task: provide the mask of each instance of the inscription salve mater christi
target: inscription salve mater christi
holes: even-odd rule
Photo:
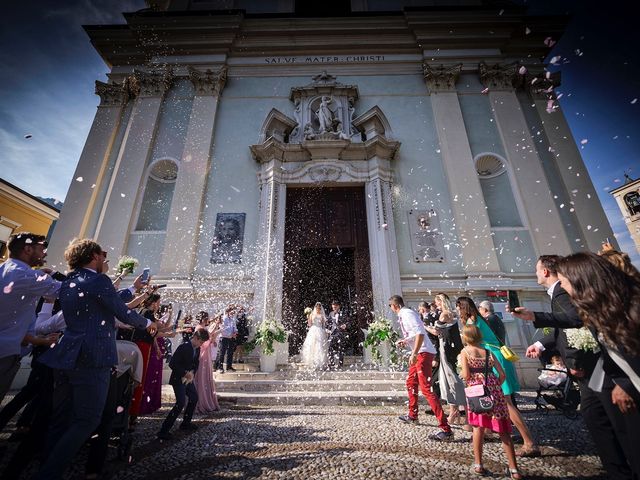
[[[313,64],[336,63],[347,63],[370,62],[378,62],[385,61],[385,55],[342,55],[340,56],[303,56],[281,57],[265,57],[264,62],[268,64]]]

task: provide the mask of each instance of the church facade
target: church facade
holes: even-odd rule
[[[527,16],[523,7],[487,5],[483,2],[399,2],[364,0],[312,6],[311,2],[175,0],[149,3],[150,9],[125,15],[126,25],[84,27],[108,67],[108,83],[95,82],[101,101],[49,249],[50,263],[62,263],[64,247],[74,237],[95,237],[114,259],[129,254],[151,269],[157,283],[168,283],[165,295],[185,310],[214,309],[233,301],[255,306],[255,318],[279,318],[295,333],[305,330],[303,310],[316,300],[326,305],[338,297],[363,329],[374,316],[389,316],[388,296],[401,293],[411,306],[440,292],[494,300],[500,313],[509,294],[533,309],[545,308],[546,294],[536,283],[534,272],[538,255],[598,249],[603,238],[614,237],[554,93],[560,75],[549,73],[543,60],[564,29],[565,18]],[[503,313],[510,343],[518,349],[532,342],[533,330]]]

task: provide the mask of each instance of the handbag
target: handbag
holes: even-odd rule
[[[502,342],[491,328],[487,322],[486,324],[495,336],[497,341],[500,345],[499,349],[502,356],[508,361],[513,362],[517,362],[520,358],[512,349]],[[497,348],[497,346],[488,344],[487,345],[492,347]]]
[[[520,359],[518,355],[509,347],[506,345],[502,345],[500,348],[500,352],[502,355],[507,361],[514,362],[518,361]]]
[[[486,385],[486,381],[489,371],[489,351],[485,349],[486,354],[485,359],[484,376],[483,383],[481,384],[470,386],[465,388],[465,393],[469,410],[474,413],[479,414],[488,414],[492,412],[494,407],[494,400]]]

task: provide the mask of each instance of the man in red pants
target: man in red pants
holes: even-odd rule
[[[418,424],[418,387],[427,399],[439,423],[439,431],[428,436],[430,440],[443,441],[452,440],[454,436],[438,398],[431,389],[432,363],[436,352],[434,346],[428,338],[423,323],[417,313],[404,305],[402,297],[394,294],[389,300],[389,306],[392,311],[397,314],[403,337],[396,345],[403,347],[412,347],[409,362],[409,370],[406,382],[409,399],[409,413],[398,418],[405,423]]]

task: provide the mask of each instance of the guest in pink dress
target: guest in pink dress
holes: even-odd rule
[[[483,477],[487,472],[482,465],[482,457],[485,429],[487,428],[499,434],[508,463],[506,475],[512,479],[520,480],[522,476],[518,469],[513,442],[511,436],[511,423],[501,384],[505,381],[506,375],[500,364],[494,357],[492,353],[482,347],[482,335],[479,328],[473,324],[466,324],[463,330],[462,338],[465,345],[460,356],[461,371],[460,375],[468,387],[484,384],[493,398],[494,406],[491,412],[479,414],[467,409],[468,422],[473,428],[473,450],[475,462],[472,467],[472,473]],[[489,364],[486,378],[484,374],[486,360]],[[498,372],[498,376],[494,375],[494,370]]]
[[[194,382],[198,396],[198,401],[195,412],[199,414],[208,414],[220,410],[217,397],[213,373],[213,363],[214,357],[211,351],[216,343],[219,331],[214,330],[218,327],[216,323],[209,325],[209,316],[204,312],[199,312],[200,322],[196,329],[207,329],[210,334],[210,339],[203,343],[200,349],[199,366],[194,378]]]

